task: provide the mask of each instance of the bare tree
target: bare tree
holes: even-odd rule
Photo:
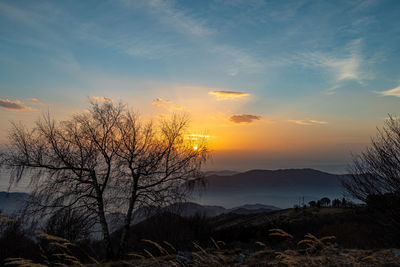
[[[387,193],[400,194],[400,119],[389,115],[382,129],[378,129],[378,133],[376,137],[372,138],[371,145],[366,148],[363,152],[353,157],[353,163],[350,169],[351,177],[343,178],[342,183],[347,192],[356,199],[366,202],[367,198],[374,195],[383,195]]]
[[[119,245],[119,255],[123,254],[127,239],[127,235],[133,216],[135,208],[152,205],[164,205],[183,200],[196,183],[204,181],[200,169],[202,163],[206,160],[208,152],[204,138],[187,139],[185,135],[189,122],[187,116],[179,116],[175,115],[168,119],[163,119],[156,130],[151,123],[145,125],[141,124],[137,115],[127,112],[118,126],[121,137],[121,142],[117,152],[121,173],[119,182],[126,185],[123,192],[119,192],[118,196],[123,196],[122,202],[126,204],[126,215]]]
[[[70,120],[57,123],[48,115],[38,122],[33,129],[28,130],[22,126],[14,124],[10,134],[10,145],[2,160],[4,166],[11,169],[11,182],[18,182],[23,176],[28,176],[33,186],[33,212],[52,213],[59,209],[75,209],[87,216],[86,221],[91,220],[100,224],[108,257],[114,256],[106,214],[112,212],[121,212],[124,216],[123,234],[119,243],[119,255],[125,250],[127,232],[130,226],[135,209],[142,206],[158,204],[163,205],[171,201],[185,197],[191,184],[201,180],[200,168],[208,153],[204,140],[198,139],[194,150],[192,141],[185,138],[188,125],[186,117],[174,115],[171,120],[163,120],[157,128],[152,123],[144,124],[122,104],[104,103],[92,103],[89,112],[76,115]]]
[[[325,207],[328,207],[331,201],[329,198],[325,197],[324,197],[319,200],[321,205]]]
[[[88,221],[85,219],[87,218],[86,214],[80,214],[77,210],[65,208],[57,211],[48,219],[44,227],[43,226],[43,231],[48,234],[64,238],[72,242],[78,242],[89,238],[93,226],[90,220]]]

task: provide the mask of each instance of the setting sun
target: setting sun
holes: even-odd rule
[[[197,146],[193,146],[193,150],[197,151],[196,150],[199,148]]]

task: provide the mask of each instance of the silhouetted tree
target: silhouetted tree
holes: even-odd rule
[[[330,203],[331,202],[329,198],[325,197],[323,198],[321,198],[320,201],[321,206],[328,207]]]
[[[38,245],[31,239],[31,235],[25,227],[20,219],[10,218],[0,213],[0,265],[3,266],[5,259],[10,258],[26,257],[35,260],[40,260],[40,251]]]
[[[194,140],[185,138],[189,121],[187,117],[174,115],[169,119],[163,119],[157,132],[152,124],[142,125],[135,114],[126,111],[121,121],[117,124],[118,130],[121,135],[120,145],[116,153],[118,158],[120,175],[119,183],[127,186],[121,188],[117,195],[121,199],[121,203],[126,209],[126,215],[119,245],[119,255],[123,254],[127,239],[127,235],[133,216],[133,209],[151,205],[164,205],[181,201],[186,195],[198,182],[204,182],[200,169],[202,164],[206,159],[208,152],[204,137],[199,137]]]
[[[389,193],[400,194],[400,119],[389,115],[389,118],[386,120],[382,129],[378,129],[378,133],[376,137],[372,139],[371,144],[360,154],[353,157],[353,162],[350,168],[350,176],[342,179],[342,183],[347,192],[353,197],[364,202],[365,202],[370,195],[383,195]]]
[[[311,201],[307,203],[310,205],[308,206],[312,207],[316,207],[317,204],[316,201]]]
[[[332,202],[332,207],[336,207],[337,208],[341,207],[341,201],[338,199],[333,199]]]
[[[126,232],[130,226],[134,210],[142,206],[151,205],[164,205],[185,197],[189,189],[197,182],[202,180],[200,169],[206,158],[208,152],[204,139],[193,140],[186,138],[189,122],[187,117],[175,115],[170,119],[164,119],[157,125],[150,123],[144,125],[136,115],[127,110],[125,105],[106,102],[100,104],[94,101],[88,111],[74,116],[69,121],[57,122],[48,114],[38,121],[33,129],[27,129],[21,125],[14,124],[10,134],[10,144],[0,163],[11,170],[10,182],[19,182],[24,175],[30,180],[33,187],[30,209],[34,213],[51,214],[60,209],[76,210],[86,215],[85,220],[100,223],[108,258],[113,257],[114,253],[111,241],[109,225],[105,214],[112,212],[121,212],[124,216],[124,230],[119,243],[119,253],[122,254],[126,241]],[[195,141],[196,149],[193,149]]]
[[[371,139],[371,144],[361,153],[353,157],[353,161],[350,170],[351,175],[342,179],[342,183],[347,192],[354,198],[366,203],[368,207],[370,219],[382,228],[382,236],[392,236],[395,240],[400,240],[400,118],[389,115],[382,128],[377,130],[377,135]],[[354,204],[346,202],[346,206],[353,206]],[[398,246],[398,241],[390,245]]]
[[[94,225],[92,220],[87,220],[87,215],[75,209],[66,208],[58,211],[53,214],[47,221],[45,226],[43,230],[47,233],[56,236],[61,237],[73,242],[77,242],[88,238]]]
[[[345,208],[349,205],[348,204],[347,200],[343,197],[341,202],[341,206]]]

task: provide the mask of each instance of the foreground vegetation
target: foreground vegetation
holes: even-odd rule
[[[179,251],[171,244],[165,241],[161,244],[150,240],[141,241],[156,250],[157,256],[145,249],[140,253],[129,253],[126,260],[102,262],[80,251],[78,252],[85,257],[86,264],[72,252],[77,246],[66,239],[38,232],[39,237],[49,242],[52,248],[52,253],[47,255],[41,253],[42,263],[37,263],[31,260],[23,258],[9,258],[5,260],[4,265],[29,266],[63,266],[67,265],[84,266],[200,266],[391,266],[400,265],[400,249],[363,250],[338,248],[334,236],[318,237],[308,234],[300,241],[296,243],[292,235],[280,229],[270,229],[269,236],[273,236],[286,241],[287,245],[297,247],[292,249],[274,250],[266,244],[260,241],[255,242],[256,249],[227,249],[225,243],[210,238],[214,246],[205,249],[193,242],[193,250],[189,252]]]
[[[378,225],[374,225],[372,210],[366,207],[338,208],[327,207],[322,208],[289,209],[274,212],[245,215],[226,214],[211,218],[197,216],[186,218],[170,213],[160,214],[134,226],[129,235],[128,253],[120,259],[107,260],[105,256],[105,248],[98,242],[83,239],[73,243],[68,239],[36,231],[34,239],[21,227],[18,220],[2,217],[2,232],[0,243],[2,254],[2,264],[13,266],[54,266],[58,265],[117,266],[393,266],[400,265],[400,250],[395,242],[396,232],[388,233]],[[115,231],[111,237],[118,239],[119,232]]]

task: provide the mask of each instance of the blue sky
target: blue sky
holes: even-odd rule
[[[348,160],[350,151],[357,152],[364,147],[388,114],[399,115],[400,79],[400,1],[254,1],[250,0],[210,1],[0,1],[0,142],[5,142],[10,119],[30,125],[43,112],[49,110],[61,119],[86,108],[91,97],[121,100],[149,117],[180,110],[191,113],[196,130],[206,129],[213,138],[216,155],[212,168],[233,168],[318,167],[332,171],[343,171]],[[226,91],[243,93],[243,95],[223,95]]]

